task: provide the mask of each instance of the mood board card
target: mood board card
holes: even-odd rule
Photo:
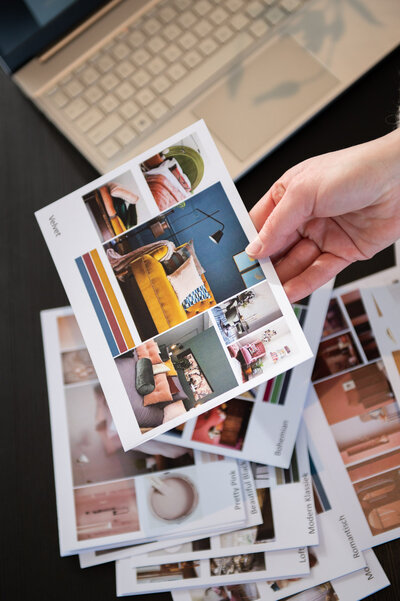
[[[147,593],[178,590],[197,585],[215,587],[225,583],[230,584],[245,582],[263,581],[270,579],[298,578],[309,574],[309,566],[307,550],[303,548],[265,553],[251,553],[205,559],[162,563],[140,567],[133,566],[130,558],[116,561],[116,588],[117,596],[134,595],[142,593]]]
[[[248,505],[248,523],[236,530],[232,528],[227,532],[215,534],[195,540],[174,539],[162,545],[152,543],[102,551],[98,553],[91,551],[79,554],[81,567],[87,567],[119,559],[131,558],[130,567],[151,565],[156,561],[160,563],[166,562],[189,561],[213,557],[277,551],[319,544],[312,480],[305,428],[301,427],[289,467],[285,469],[239,461],[241,478],[244,490],[245,506]],[[199,456],[198,461],[203,463],[220,460],[222,456],[211,453],[195,451]],[[255,505],[259,508],[261,519],[256,521]]]
[[[310,574],[302,578],[297,577],[270,579],[264,582],[251,583],[247,581],[244,585],[243,595],[237,598],[250,601],[287,599],[312,600],[327,599],[360,599],[362,590],[373,592],[389,583],[371,551],[363,552],[357,542],[354,514],[332,473],[330,464],[322,459],[318,440],[314,439],[313,433],[307,429],[312,477],[310,484],[315,501],[317,514],[316,522],[319,533],[319,544],[308,548]],[[220,588],[217,595],[214,599],[211,592],[213,588],[206,582],[199,581],[195,588],[172,593],[174,601],[221,601],[219,594],[231,592],[233,598],[236,598],[235,592],[239,593],[240,589],[231,588],[230,584]],[[336,590],[330,581],[344,577],[346,574],[350,582],[352,577],[360,587],[360,596],[344,596],[338,598],[327,594]],[[347,588],[339,588],[344,593]],[[231,595],[227,594],[227,599],[231,599]],[[308,594],[302,592],[308,590]]]
[[[362,299],[367,309],[384,365],[392,385],[393,392],[400,406],[400,284],[398,281],[389,285],[382,285],[361,290]]]
[[[82,568],[90,567],[129,557],[141,556],[141,564],[146,556],[166,556],[170,558],[174,555],[184,553],[186,558],[207,556],[207,550],[213,546],[213,539],[219,539],[219,535],[210,529],[210,532],[202,534],[201,538],[194,536],[179,537],[168,540],[161,539],[153,542],[136,544],[132,546],[117,547],[99,550],[93,550],[79,553],[79,561]],[[239,461],[240,484],[242,488],[246,515],[246,520],[242,527],[251,530],[260,526],[263,522],[262,507],[258,502],[259,497],[256,490],[252,471],[249,462]],[[195,450],[194,457],[200,463],[207,463],[211,461],[223,461],[223,456],[209,455]],[[230,532],[233,526],[226,525],[226,529]],[[150,443],[145,443],[144,447],[147,448]],[[196,556],[192,553],[196,552]]]
[[[200,121],[118,168],[37,212],[36,216],[72,306],[100,381],[124,449],[128,450],[195,417],[309,359],[312,353],[269,259],[258,262],[248,257],[244,249],[257,233],[204,123]]]
[[[305,410],[305,421],[321,460],[335,475],[336,483],[352,517],[352,533],[362,550],[400,537],[400,412],[396,397],[396,386],[384,364],[370,311],[376,311],[377,304],[364,302],[369,296],[368,291],[390,285],[399,278],[399,267],[394,267],[335,290],[326,318],[323,337],[317,354],[309,397]]]
[[[283,579],[261,583],[249,582],[241,584],[224,585],[172,591],[173,601],[270,601],[280,599],[294,601],[358,601],[390,585],[386,576],[373,551],[369,550],[364,552],[366,567],[341,577],[330,577],[325,581],[315,585],[311,576],[300,579]],[[293,594],[290,584],[297,584],[298,592]]]
[[[185,536],[190,538],[206,536],[212,530],[224,531],[247,526],[248,505],[242,486],[241,469],[237,460],[225,458],[210,464],[201,461],[201,453],[157,441],[149,441],[140,448],[124,452],[103,394],[74,317],[72,323],[63,310],[56,309],[41,313],[49,398],[60,546],[61,555],[65,555],[91,549],[99,549],[150,541],[168,539]],[[255,524],[262,521],[260,509],[255,506]]]

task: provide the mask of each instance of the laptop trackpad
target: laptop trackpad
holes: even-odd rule
[[[193,111],[197,117],[203,118],[210,129],[240,160],[244,160],[292,123],[303,113],[312,108],[313,103],[319,100],[337,84],[338,80],[291,37],[281,39],[238,67],[223,80],[221,84],[196,105]]]

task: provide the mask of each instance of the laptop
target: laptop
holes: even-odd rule
[[[0,53],[2,65],[24,92],[89,161],[103,174],[200,118],[205,120],[233,177],[244,173],[394,48],[400,41],[400,0],[203,0],[111,0],[11,0],[0,5]]]

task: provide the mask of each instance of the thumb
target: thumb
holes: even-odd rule
[[[282,182],[276,182],[272,187],[270,191],[270,195],[275,205],[262,226],[255,240],[250,243],[246,249],[246,253],[253,257],[266,257],[274,254],[289,244],[296,230],[311,217],[312,204],[303,186],[290,182],[286,189]]]

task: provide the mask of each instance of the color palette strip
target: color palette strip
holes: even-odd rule
[[[285,403],[286,395],[292,375],[292,369],[290,371],[279,375],[275,378],[268,381],[264,392],[263,401],[273,404],[279,404],[284,405]],[[304,307],[297,305],[293,307],[296,316],[301,326],[303,325],[307,311]]]
[[[316,505],[317,512],[320,513],[323,511],[330,511],[331,507],[329,500],[311,455],[309,453],[310,467],[313,482],[314,498]]]
[[[284,484],[288,484],[294,482],[299,482],[300,478],[299,472],[299,468],[297,456],[296,447],[295,447],[292,455],[291,462],[289,468],[275,468],[276,480],[278,485]]]
[[[114,357],[134,347],[134,342],[111,284],[97,250],[95,249],[75,260],[99,321],[113,357]]]

